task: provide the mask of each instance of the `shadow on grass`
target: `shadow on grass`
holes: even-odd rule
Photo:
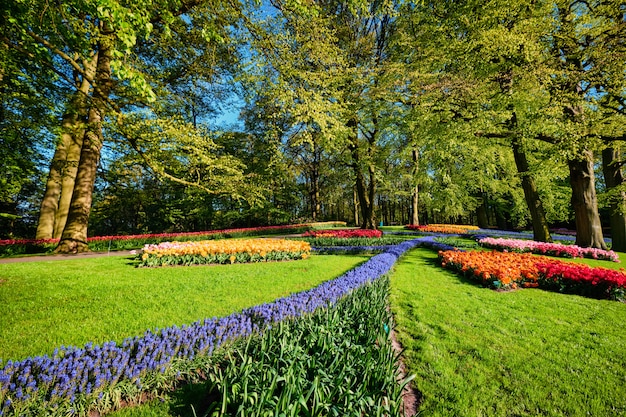
[[[465,285],[475,287],[483,288],[487,288],[489,287],[481,283],[476,280],[469,278],[465,275],[442,267],[440,261],[438,257],[429,257],[423,256],[421,260],[422,260],[423,264],[437,269],[441,271],[441,272],[445,272],[456,278],[455,284],[460,285]]]
[[[202,382],[204,383],[187,384],[177,389],[170,394],[170,415],[178,417],[195,417],[204,415],[212,406],[219,406],[220,397],[218,393],[211,392],[209,382]]]

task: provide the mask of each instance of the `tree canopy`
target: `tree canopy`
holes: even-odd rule
[[[536,240],[551,240],[549,226],[575,226],[579,245],[605,248],[604,233],[609,231],[615,248],[626,250],[626,190],[621,172],[626,111],[626,7],[620,1],[454,1],[269,0],[256,2],[209,0],[75,1],[56,3],[28,0],[0,5],[0,71],[0,155],[5,168],[0,179],[0,213],[7,234],[61,239],[58,251],[84,251],[87,234],[153,232],[321,220],[342,220],[367,229],[381,224],[464,222],[487,227],[532,228]],[[224,114],[239,118],[240,124],[217,123]]]

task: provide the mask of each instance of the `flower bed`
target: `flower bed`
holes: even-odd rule
[[[398,239],[390,237],[383,237],[383,232],[379,230],[363,229],[341,229],[337,230],[316,230],[308,231],[301,236],[312,245],[317,253],[364,253],[381,252],[387,250],[390,246],[398,243]]]
[[[503,250],[519,252],[531,252],[536,254],[540,254],[560,257],[577,258],[589,258],[619,262],[619,257],[614,251],[591,248],[584,248],[574,245],[566,245],[555,243],[538,242],[530,240],[495,238],[488,237],[479,240],[480,244],[485,247],[499,250]]]
[[[465,252],[457,251],[440,251],[439,256],[442,266],[462,273],[467,277],[478,281],[487,286],[495,288],[516,288],[521,282],[536,282],[538,272],[535,265],[536,257],[531,254],[508,253],[500,252],[469,251]]]
[[[438,224],[433,224],[429,225],[406,225],[405,227],[410,230],[428,233],[458,234],[464,234],[472,230],[476,230],[480,229],[476,226],[468,225],[460,225]]]
[[[334,238],[379,238],[383,236],[383,232],[379,230],[365,229],[344,229],[332,230],[329,229],[325,230],[310,230],[306,232],[301,236],[306,237],[313,237],[317,238],[321,237]]]
[[[220,237],[247,236],[263,234],[284,233],[300,233],[312,226],[306,224],[271,226],[248,228],[238,228],[207,231],[144,234],[109,236],[96,236],[87,238],[87,242],[91,250],[113,250],[139,248],[145,244],[161,242],[167,240],[198,240],[210,237]],[[54,250],[60,239],[47,239],[43,240],[29,239],[6,239],[0,241],[0,254],[9,255],[28,253],[41,253]]]
[[[535,265],[539,274],[538,285],[542,288],[560,292],[577,294],[595,298],[606,298],[621,301],[626,301],[626,274],[620,271],[599,267],[592,267],[585,265],[562,262],[557,260],[545,260],[543,261],[537,261]]]
[[[256,239],[232,240],[214,240],[179,242],[163,242],[158,244],[146,245],[137,257],[140,262],[139,266],[146,267],[178,265],[192,265],[238,263],[303,259],[309,256],[311,249],[309,242],[281,239]]]
[[[84,411],[103,401],[111,401],[111,392],[118,386],[123,385],[123,391],[131,389],[149,391],[155,387],[148,384],[151,375],[164,375],[175,380],[178,375],[170,372],[172,364],[178,361],[188,362],[200,355],[210,355],[213,350],[227,342],[249,335],[253,332],[261,332],[269,325],[288,319],[292,319],[335,304],[338,300],[365,284],[381,277],[388,272],[401,254],[416,245],[417,241],[407,241],[395,246],[385,253],[374,256],[365,263],[334,280],[326,282],[312,289],[298,293],[221,318],[206,319],[187,326],[167,328],[159,331],[147,331],[143,336],[125,339],[120,345],[112,342],[97,346],[89,344],[83,348],[61,347],[51,357],[46,355],[13,362],[9,360],[0,370],[0,415],[45,415],[53,413],[60,415],[76,414],[76,406],[81,403]]]
[[[471,251],[467,252],[453,251],[439,251],[439,258],[443,267],[462,273],[466,277],[479,282],[488,287],[499,289],[514,289],[519,286],[526,287],[537,287],[548,290],[577,294],[597,298],[603,298],[621,301],[625,301],[626,281],[626,276],[624,272],[598,267],[592,267],[583,264],[571,263],[535,255],[528,253]]]

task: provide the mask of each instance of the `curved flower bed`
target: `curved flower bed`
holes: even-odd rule
[[[537,254],[573,258],[590,258],[604,260],[610,260],[614,262],[619,262],[619,257],[614,251],[591,248],[584,248],[574,245],[566,245],[555,243],[538,242],[530,240],[495,238],[488,237],[479,240],[480,244],[485,247],[499,250],[503,250],[519,252],[531,252]]]
[[[353,290],[386,274],[400,255],[417,244],[417,239],[398,244],[388,251],[373,257],[363,264],[334,280],[326,282],[312,289],[298,293],[221,318],[206,319],[187,326],[167,328],[159,331],[147,331],[143,336],[126,339],[119,345],[114,342],[105,343],[101,346],[87,345],[83,348],[71,347],[61,347],[51,356],[46,355],[18,361],[8,361],[0,371],[0,415],[33,415],[44,409],[62,414],[59,409],[70,406],[81,398],[83,402],[96,403],[110,389],[118,384],[130,381],[140,388],[144,378],[153,373],[163,373],[177,360],[190,360],[199,355],[210,355],[214,349],[227,342],[258,332],[277,322],[298,317],[333,304]]]
[[[583,264],[571,263],[539,256],[528,253],[471,251],[467,252],[453,251],[439,251],[439,258],[443,267],[462,273],[467,278],[478,281],[488,287],[499,289],[514,289],[519,286],[526,287],[537,287],[548,290],[577,294],[597,298],[604,298],[621,301],[625,301],[626,281],[626,276],[625,272],[599,267],[592,267]]]
[[[379,230],[365,229],[344,229],[332,230],[310,230],[306,232],[301,236],[306,237],[313,237],[320,238],[318,237],[339,238],[379,238],[383,236],[383,232]]]
[[[309,256],[311,249],[309,242],[280,239],[245,239],[243,240],[214,240],[179,242],[164,242],[152,245],[147,245],[143,248],[142,253],[137,255],[141,266],[194,265],[210,264],[239,263],[282,260],[304,259]]]
[[[467,233],[472,230],[476,230],[480,229],[476,226],[468,225],[459,225],[437,224],[432,224],[430,225],[406,225],[405,227],[410,230],[428,233],[457,234],[463,234]]]

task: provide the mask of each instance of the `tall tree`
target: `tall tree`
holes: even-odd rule
[[[320,134],[320,143],[325,151],[344,155],[347,164],[351,167],[360,210],[361,228],[376,228],[376,190],[378,178],[383,171],[379,148],[384,141],[385,123],[379,110],[390,103],[385,99],[391,85],[383,85],[389,34],[392,30],[394,5],[378,1],[367,3],[353,1],[341,2],[332,0],[314,3],[303,7],[294,1],[273,1],[274,13],[267,16],[266,21],[248,24],[256,59],[261,62],[261,70],[257,72],[257,78],[269,81],[256,84],[265,87],[270,83],[276,102],[280,103],[281,112],[289,114],[294,130],[304,125]]]
[[[520,112],[517,107],[527,108],[532,107],[531,103],[522,101],[528,89],[538,89],[531,84],[533,66],[541,60],[541,39],[545,32],[547,3],[520,1],[505,4],[496,2],[480,6],[472,0],[452,3],[436,2],[419,5],[407,4],[407,12],[403,17],[403,27],[407,31],[399,41],[405,44],[418,44],[417,52],[412,52],[412,67],[416,69],[412,82],[418,85],[431,85],[430,90],[437,85],[441,85],[445,77],[459,80],[446,88],[466,89],[466,94],[444,96],[450,110],[456,113],[455,117],[476,125],[478,135],[496,138],[505,138],[510,141],[531,219],[535,240],[550,241],[546,218],[532,172],[528,163],[523,144],[528,122],[524,118],[526,111]],[[485,224],[484,208],[481,204],[478,211],[480,224]],[[423,95],[428,92],[428,88],[414,89],[418,94]],[[467,106],[459,106],[459,98],[467,102]]]
[[[182,3],[168,1],[124,3],[113,1],[91,3],[80,0],[52,5],[38,4],[38,0],[34,0],[2,9],[8,23],[3,40],[8,48],[18,52],[27,59],[53,68],[65,84],[75,90],[66,107],[66,132],[84,130],[77,173],[66,223],[57,250],[65,253],[86,250],[87,227],[97,169],[104,140],[104,125],[112,115],[121,116],[126,106],[144,107],[146,103],[154,102],[156,97],[149,73],[140,61],[132,59],[133,49],[137,47],[138,40],[151,38],[156,24],[163,36],[168,36],[176,25],[186,30],[185,19],[178,17],[194,8],[207,2],[195,0]],[[213,21],[214,25],[205,27],[206,39],[219,40],[219,33],[228,30],[228,23]],[[83,118],[84,128],[71,129],[72,121]],[[56,190],[50,200],[53,213],[59,194]],[[63,150],[56,160],[61,167],[67,159]],[[208,9],[224,10],[221,4],[212,3]],[[61,182],[58,176],[53,176],[55,185]]]
[[[550,93],[553,107],[561,111],[554,117],[560,127],[560,134],[556,134],[557,143],[569,156],[570,179],[572,187],[572,203],[575,213],[577,229],[577,245],[606,248],[597,207],[594,169],[595,159],[594,154],[600,151],[603,146],[597,137],[611,136],[602,120],[602,113],[598,111],[597,100],[604,95],[606,87],[617,82],[610,78],[621,71],[621,81],[624,86],[624,64],[607,57],[620,50],[620,36],[623,41],[624,13],[621,2],[583,2],[562,0],[555,2],[551,35],[548,41],[551,58],[548,62],[551,70],[542,80]]]

